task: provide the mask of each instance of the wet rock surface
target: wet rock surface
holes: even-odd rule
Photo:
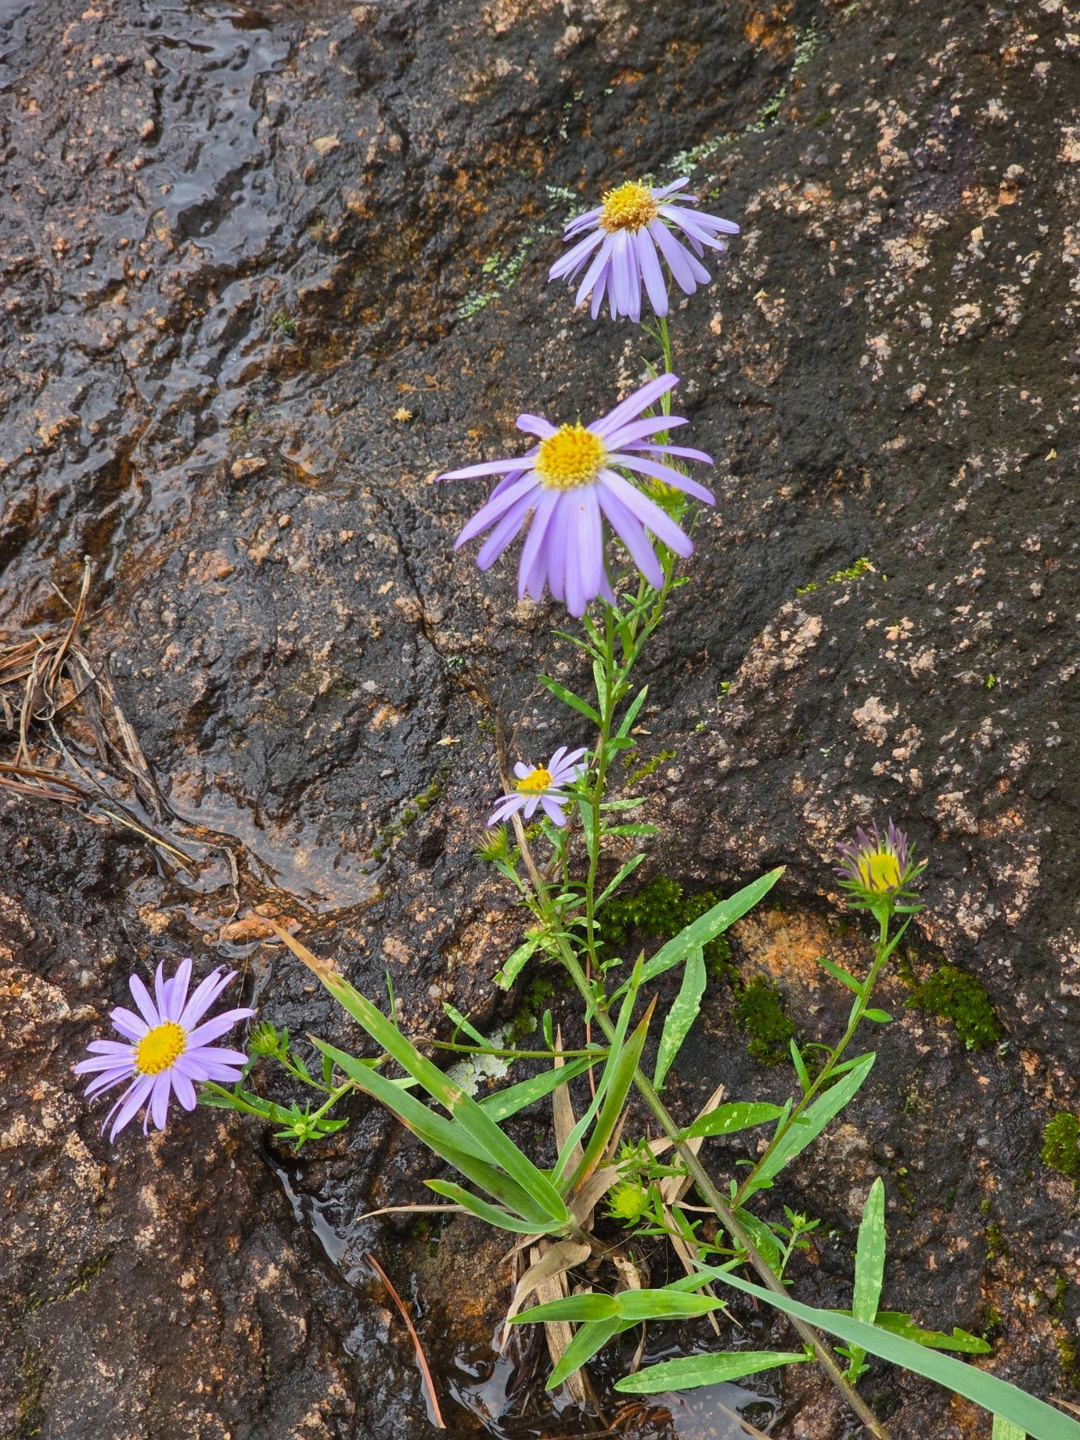
[[[163,833],[192,860],[186,868],[103,818],[10,798],[2,823],[3,1137],[5,1360],[0,1372],[2,1435],[413,1436],[427,1424],[409,1343],[358,1258],[380,1235],[354,1218],[372,1205],[419,1200],[428,1165],[381,1117],[364,1114],[324,1153],[275,1178],[283,1158],[242,1123],[199,1111],[152,1143],[105,1144],[69,1070],[131,973],[164,954],[240,962],[265,1017],[351,1045],[356,1036],[264,938],[266,916],[290,916],[371,995],[388,969],[411,1027],[433,1034],[447,999],[485,1024],[498,1013],[490,975],[520,934],[520,918],[472,852],[497,784],[495,718],[523,754],[584,740],[534,685],[537,667],[575,679],[556,607],[517,606],[509,564],[484,577],[450,543],[484,487],[432,485],[439,468],[506,453],[521,407],[562,418],[602,412],[640,380],[642,339],[631,327],[591,322],[544,281],[567,209],[624,176],[681,174],[744,229],[713,285],[672,314],[680,409],[717,462],[717,508],[700,517],[692,574],[648,663],[645,759],[671,750],[642,784],[659,827],[649,871],[718,890],[785,863],[780,921],[740,929],[733,954],[744,975],[767,973],[805,1036],[835,1034],[840,1010],[811,963],[859,942],[835,931],[834,842],[888,810],[931,858],[911,963],[920,976],[943,957],[986,987],[1008,1045],[969,1053],[949,1026],[885,994],[895,1015],[864,1097],[798,1168],[795,1189],[840,1237],[800,1279],[809,1297],[843,1305],[858,1207],[875,1173],[890,1181],[890,1302],[928,1325],[990,1327],[996,1372],[1044,1394],[1076,1398],[1077,1233],[1073,1187],[1040,1165],[1042,1123],[1075,1103],[1080,924],[1076,911],[1077,461],[1080,143],[1077,18],[1066,4],[691,4],[196,5],[82,1],[1,9],[0,612],[9,639],[63,619],[88,553],[96,568],[86,646],[110,671],[164,795]],[[781,1095],[783,1078],[749,1059],[719,988],[679,1079],[685,1107],[723,1078],[731,1095]],[[982,1434],[968,1409],[883,1366],[863,1383],[898,1436]],[[772,1434],[840,1438],[845,1423],[808,1369],[791,1377]],[[466,1316],[473,1346],[483,1305],[418,1299],[437,1347],[448,1316]],[[405,1236],[394,1276],[451,1274],[410,1259]],[[99,779],[125,795],[122,769]]]

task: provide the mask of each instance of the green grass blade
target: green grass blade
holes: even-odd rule
[[[486,1097],[478,1102],[486,1114],[497,1123],[508,1119],[530,1104],[545,1097],[558,1087],[606,1058],[604,1050],[598,1050],[596,1058],[578,1057],[564,1063],[562,1067],[544,1071],[540,1074]]]
[[[767,1370],[806,1361],[809,1357],[803,1353],[763,1352],[744,1352],[701,1354],[659,1363],[618,1381],[615,1388],[619,1392],[633,1394],[655,1394],[669,1390],[679,1390],[740,1380]]]
[[[660,949],[644,966],[641,981],[645,983],[664,973],[713,940],[761,900],[784,873],[784,867],[778,867],[719,903],[693,922]]]
[[[570,1193],[577,1189],[599,1164],[620,1120],[629,1090],[633,1084],[655,1005],[655,997],[636,1029],[619,1052],[611,1056],[604,1075],[611,1074],[603,1102],[582,1157],[566,1184],[565,1193]]]
[[[1032,1440],[1080,1440],[1080,1425],[1044,1402],[971,1365],[858,1320],[805,1305],[785,1295],[778,1295],[727,1272],[711,1272],[712,1277],[748,1294],[864,1350],[921,1375],[984,1407],[992,1414],[1013,1423]]]
[[[444,1107],[470,1138],[469,1150],[479,1150],[514,1179],[549,1217],[561,1224],[568,1223],[569,1216],[564,1203],[548,1179],[509,1139],[471,1097],[417,1050],[398,1028],[327,962],[320,960],[279,926],[274,930],[316,975],[330,993],[379,1045],[386,1051]]]
[[[556,1388],[573,1373],[585,1364],[615,1335],[631,1328],[631,1324],[621,1322],[616,1319],[609,1319],[581,1324],[550,1376],[544,1388],[550,1390]]]
[[[429,1189],[454,1201],[488,1224],[516,1233],[533,1234],[544,1231],[544,1224],[538,1225],[486,1202],[452,1182],[433,1180],[423,1182]]]
[[[659,1044],[653,1082],[654,1088],[659,1091],[669,1070],[700,1012],[701,1000],[706,987],[706,973],[703,951],[697,947],[687,958],[680,990],[666,1017]]]

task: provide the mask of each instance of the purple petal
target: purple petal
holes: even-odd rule
[[[478,568],[482,571],[489,569],[516,537],[525,523],[534,503],[532,495],[526,494],[510,507],[493,529],[477,554],[476,561]]]
[[[547,438],[557,433],[557,427],[543,417],[525,412],[518,415],[516,421],[516,427],[524,432],[535,435],[542,439]]]
[[[528,766],[523,762],[515,762],[514,767],[514,772],[519,779],[525,779],[528,775],[532,773],[532,768]]]
[[[172,1090],[171,1076],[169,1071],[164,1071],[155,1077],[151,1098],[151,1110],[154,1124],[158,1130],[163,1130],[166,1126],[168,1111],[168,1105]]]
[[[571,278],[584,264],[595,247],[601,243],[605,235],[603,230],[597,229],[575,245],[554,264],[549,271],[548,282],[565,276]]]
[[[597,283],[602,273],[609,264],[611,259],[613,244],[611,236],[605,236],[605,242],[584,274],[575,297],[575,306],[580,305]],[[594,293],[594,319],[596,311],[596,297]],[[598,292],[602,297],[604,288],[602,284]]]
[[[502,798],[491,816],[486,823],[488,827],[509,819],[511,815],[523,808],[525,803],[524,797],[520,793]]]
[[[466,524],[455,539],[454,548],[457,549],[496,522],[518,501],[540,487],[535,472],[530,471],[514,484],[501,492],[492,496]]]
[[[108,1040],[94,1040],[87,1045],[87,1050],[94,1054],[130,1058],[132,1054],[132,1045],[128,1042],[119,1042]]]
[[[522,458],[516,458],[494,461],[470,466],[457,470],[443,473],[436,477],[437,481],[474,478],[482,476],[505,473],[526,468]]]
[[[551,756],[546,767],[549,772],[554,776],[566,753],[567,747],[561,745]]]
[[[702,451],[691,448],[662,444],[660,445],[649,445],[640,447],[646,454],[671,455],[702,462],[710,465],[714,463],[712,457]]]
[[[557,826],[562,827],[566,825],[566,818],[560,806],[568,802],[564,799],[560,800],[553,796],[544,795],[541,799],[542,806],[549,819]]]
[[[200,984],[185,1005],[178,1022],[187,1031],[191,1031],[222,992],[236,977],[236,971],[222,971],[216,967]]]
[[[622,503],[617,496],[605,487],[600,490],[600,504],[615,533],[627,550],[640,572],[655,590],[661,589],[664,581],[663,570],[641,523]]]
[[[110,1018],[113,1025],[119,1032],[130,1040],[136,1042],[142,1039],[148,1032],[150,1028],[143,1019],[127,1008],[117,1007],[111,1011]]]
[[[526,820],[530,820],[540,802],[541,797],[537,794],[526,797],[523,809],[523,815]]]
[[[663,187],[652,190],[652,196],[654,200],[659,201],[688,185],[690,180],[684,177]],[[696,200],[697,196],[691,195],[679,197],[683,200]]]
[[[153,1085],[153,1077],[140,1075],[120,1098],[106,1117],[102,1129],[104,1130],[110,1119],[116,1115],[109,1137],[111,1143],[133,1118],[141,1106],[148,1098]]]
[[[161,1018],[140,976],[132,975],[129,981],[129,987],[139,1009],[150,1028],[156,1028],[161,1022]]]
[[[655,245],[647,229],[643,229],[635,236],[635,245],[640,272],[644,281],[654,311],[658,317],[667,316],[669,308],[667,289],[656,252]]]
[[[642,441],[661,431],[673,429],[688,423],[685,417],[661,414],[636,420],[619,427],[616,432],[608,434],[605,438],[608,448],[621,449],[629,445],[635,447]]]
[[[179,1102],[185,1110],[190,1111],[196,1107],[197,1097],[195,1089],[190,1078],[174,1066],[171,1073],[173,1090]]]
[[[586,428],[605,439],[631,420],[640,417],[641,412],[656,402],[661,396],[674,388],[678,383],[678,377],[670,373],[659,376],[648,382],[624,400],[606,415]]]
[[[603,470],[600,479],[645,526],[654,535],[676,553],[685,557],[693,552],[692,542],[668,515],[653,501],[629,482],[612,471]]]
[[[697,282],[692,266],[693,257],[675,238],[661,220],[657,219],[650,224],[649,230],[667,262],[675,280],[686,294],[693,294],[697,287]]]
[[[564,226],[564,238],[568,238],[599,220],[603,212],[603,205],[596,207],[569,221]]]
[[[130,1067],[124,1070],[116,1070],[104,1072],[96,1077],[87,1087],[84,1093],[86,1099],[90,1100],[107,1091],[124,1080],[132,1078],[132,1071]]]
[[[740,233],[740,226],[723,218],[702,212],[688,210],[676,205],[665,205],[660,208],[660,214],[668,218],[688,233],[696,232],[705,243],[710,243],[719,248],[725,248],[722,242],[716,241],[714,237],[717,233],[735,235]]]
[[[241,1021],[252,1017],[256,1013],[252,1008],[240,1007],[222,1013],[207,1021],[190,1032],[187,1038],[187,1048],[191,1049],[204,1045],[226,1033]]]
[[[129,1047],[126,1054],[122,1056],[114,1054],[108,1055],[97,1055],[81,1061],[72,1068],[75,1075],[89,1074],[107,1070],[125,1070],[130,1073],[134,1068],[134,1060]]]
[[[694,480],[671,468],[634,455],[610,455],[610,463],[623,465],[636,472],[642,473],[680,490],[710,505],[716,504],[711,492]]]

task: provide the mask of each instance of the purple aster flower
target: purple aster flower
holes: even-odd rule
[[[659,262],[662,255],[679,287],[688,295],[712,279],[700,261],[706,246],[723,253],[727,245],[717,236],[738,234],[740,227],[731,221],[688,208],[699,199],[693,194],[674,195],[690,182],[681,179],[657,190],[638,182],[628,182],[605,193],[601,205],[568,223],[563,231],[566,241],[588,231],[549,271],[549,281],[564,277],[572,280],[587,266],[574,302],[579,305],[592,292],[591,316],[596,319],[607,295],[613,320],[624,314],[636,323],[640,320],[642,282],[657,317],[668,315],[668,288]],[[679,230],[689,243],[689,250],[673,231]]]
[[[518,778],[513,792],[502,797],[495,811],[487,822],[488,826],[503,822],[516,812],[522,812],[525,820],[530,820],[538,806],[542,806],[547,817],[556,825],[562,827],[567,823],[563,808],[569,801],[564,788],[580,778],[586,767],[581,762],[587,751],[583,747],[568,753],[564,745],[554,752],[546,766],[531,769],[522,762],[515,763],[514,770]]]
[[[865,904],[875,904],[901,898],[907,887],[920,873],[926,862],[915,864],[906,834],[898,829],[890,818],[884,837],[875,823],[871,835],[857,826],[855,843],[845,842],[838,846],[843,861],[835,872],[842,878],[843,886]]]
[[[480,569],[486,571],[527,525],[528,529],[519,564],[518,595],[541,600],[545,582],[554,598],[564,600],[571,614],[580,618],[589,602],[600,594],[610,602],[613,596],[605,569],[604,521],[615,532],[648,583],[660,590],[665,578],[647,531],[681,557],[692,553],[692,542],[660,505],[614,468],[627,469],[712,505],[715,497],[703,486],[656,458],[670,456],[712,464],[711,457],[698,450],[651,442],[656,434],[687,423],[681,416],[642,417],[642,413],[679,382],[669,373],[652,380],[592,425],[565,424],[558,428],[539,416],[524,413],[517,418],[518,429],[540,437],[540,442],[519,458],[487,462],[442,474],[440,481],[498,474],[503,476],[487,503],[465,525],[455,540],[456,549],[485,530],[492,530],[476,557]]]
[[[251,1008],[235,1008],[201,1024],[202,1017],[237,973],[214,969],[188,998],[193,961],[184,958],[172,979],[165,979],[163,963],[157,968],[154,999],[138,976],[129,978],[131,992],[140,1014],[119,1006],[111,1012],[111,1021],[125,1041],[96,1040],[87,1046],[93,1057],[74,1066],[75,1074],[98,1073],[85,1092],[89,1099],[128,1079],[132,1081],[108,1114],[102,1129],[116,1116],[109,1138],[111,1142],[145,1104],[144,1135],[151,1119],[159,1130],[165,1128],[170,1097],[174,1093],[184,1109],[191,1111],[196,1103],[195,1081],[236,1082],[247,1059],[243,1052],[215,1047],[210,1043],[223,1035],[239,1021],[255,1014]]]

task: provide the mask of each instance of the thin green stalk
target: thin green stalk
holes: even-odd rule
[[[881,933],[874,961],[852,1009],[844,1035],[830,1054],[825,1064],[798,1104],[794,1108],[783,1126],[778,1126],[767,1148],[744,1179],[732,1201],[733,1208],[738,1209],[761,1169],[782,1139],[799,1119],[811,1102],[832,1077],[836,1068],[855,1034],[869,1005],[877,978],[892,949],[888,942],[889,913],[883,910],[880,916]]]

